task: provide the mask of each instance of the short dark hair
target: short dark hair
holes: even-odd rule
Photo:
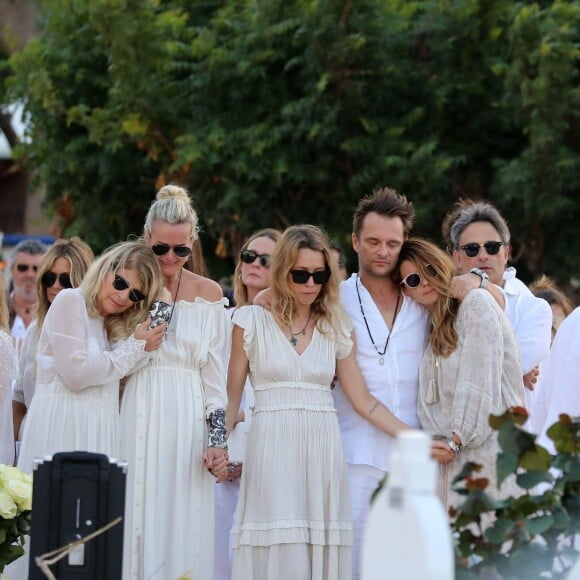
[[[412,228],[415,214],[412,202],[409,202],[405,196],[397,193],[394,189],[386,188],[381,188],[376,190],[370,195],[362,198],[358,204],[353,217],[353,233],[358,237],[363,226],[364,219],[369,213],[373,212],[385,217],[392,218],[397,217],[401,218],[405,237],[408,236]]]
[[[506,222],[499,212],[491,203],[479,201],[460,199],[444,219],[442,227],[443,236],[450,250],[455,250],[459,249],[459,239],[464,230],[473,223],[478,222],[486,222],[492,225],[499,235],[504,245],[510,245],[510,232]]]
[[[329,243],[330,249],[338,253],[338,264],[340,268],[346,269],[347,263],[347,258],[343,248],[336,240],[330,238]]]

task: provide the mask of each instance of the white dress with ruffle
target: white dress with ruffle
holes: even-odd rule
[[[315,329],[310,344],[301,355],[297,353],[268,311],[256,306],[238,308],[233,318],[234,323],[244,329],[244,348],[249,361],[251,382],[254,388],[255,408],[249,433],[236,520],[232,534],[233,546],[233,580],[263,579],[314,580],[336,580],[352,578],[351,552],[352,536],[351,511],[346,468],[339,428],[330,388],[335,372],[336,359],[346,357],[351,351],[350,329],[344,329],[340,336],[330,331],[324,334]]]

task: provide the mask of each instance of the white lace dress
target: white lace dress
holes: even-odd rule
[[[206,418],[211,411],[226,407],[225,370],[224,364],[227,359],[227,344],[231,336],[229,316],[225,308],[227,299],[210,303],[198,297],[194,302],[180,301],[176,303],[165,341],[147,366],[131,375],[124,390],[121,408],[121,456],[129,462],[127,486],[123,580],[173,580],[189,572],[195,580],[211,580],[213,575],[214,503],[215,478],[207,471],[201,459],[208,442]]]
[[[12,412],[12,407],[11,386],[13,377],[15,373],[16,359],[16,353],[12,337],[6,332],[0,329],[0,464],[4,464],[11,465],[14,459],[14,446]]]
[[[512,488],[512,482],[508,479],[499,491],[496,486],[496,460],[499,449],[497,434],[488,424],[489,414],[502,414],[509,406],[525,406],[525,398],[518,346],[511,324],[487,290],[477,290],[470,291],[460,306],[454,326],[458,335],[458,347],[448,358],[435,356],[430,345],[426,349],[420,371],[420,383],[418,403],[418,413],[422,429],[445,440],[454,432],[460,437],[463,444],[461,455],[447,466],[440,465],[438,488],[439,494],[445,506],[460,503],[462,497],[450,491],[451,482],[468,460],[484,466],[478,477],[489,477],[490,484],[486,491],[495,496],[508,495],[516,490]]]
[[[350,329],[346,329],[338,339],[334,333],[323,334],[315,329],[310,345],[299,355],[282,332],[269,312],[259,307],[249,306],[239,308],[234,315],[233,322],[244,329],[244,348],[250,364],[250,375],[255,397],[255,408],[249,433],[237,512],[233,532],[233,579],[320,580],[350,579],[352,574],[351,554],[352,532],[350,498],[340,432],[330,389],[335,372],[336,359],[346,357],[351,350]]]

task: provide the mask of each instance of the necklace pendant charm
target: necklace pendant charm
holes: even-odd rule
[[[292,346],[296,346],[297,342],[298,342],[296,337],[292,336],[290,339],[290,344],[291,342]]]
[[[384,366],[384,357],[381,356],[379,359],[379,364],[380,366]]]

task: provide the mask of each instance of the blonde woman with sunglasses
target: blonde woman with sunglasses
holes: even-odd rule
[[[19,359],[18,374],[13,389],[13,401],[14,435],[17,442],[21,439],[25,416],[33,398],[36,381],[36,356],[39,337],[48,309],[58,294],[65,289],[78,287],[94,258],[93,252],[87,244],[77,237],[67,239],[59,239],[46,251],[38,265],[36,288],[38,299],[34,320],[27,330]]]
[[[457,503],[458,497],[450,489],[451,483],[466,461],[472,461],[484,466],[479,476],[488,477],[490,481],[487,491],[495,495],[509,494],[512,490],[509,479],[499,492],[496,485],[497,434],[488,424],[489,414],[502,414],[509,406],[525,406],[525,400],[518,345],[509,320],[488,291],[484,288],[471,290],[461,302],[452,297],[451,283],[455,268],[450,258],[432,243],[418,238],[410,238],[404,242],[398,261],[403,292],[430,311],[429,341],[421,363],[419,381],[418,412],[421,428],[447,444],[454,454],[454,461],[446,465],[440,465],[439,494],[445,506]]]
[[[164,325],[149,330],[148,311],[151,301],[161,293],[162,281],[157,262],[151,249],[142,242],[124,242],[104,252],[90,267],[79,288],[61,290],[47,312],[38,344],[36,389],[27,415],[17,467],[28,473],[32,472],[34,458],[66,451],[85,451],[102,453],[110,457],[119,457],[119,380],[160,345],[164,335]],[[12,580],[27,579],[28,557],[22,557],[6,572]]]
[[[358,413],[382,431],[393,435],[408,427],[394,416],[368,392],[356,362],[352,323],[340,306],[336,266],[327,239],[319,229],[310,225],[288,227],[278,242],[271,258],[271,312],[256,305],[238,308],[233,318],[234,326],[228,376],[228,395],[227,426],[229,432],[235,422],[244,385],[249,373],[254,390],[255,408],[249,433],[237,512],[233,532],[233,580],[277,578],[308,578],[314,580],[345,580],[351,578],[352,518],[346,468],[338,423],[330,389],[336,371],[349,399]]]

